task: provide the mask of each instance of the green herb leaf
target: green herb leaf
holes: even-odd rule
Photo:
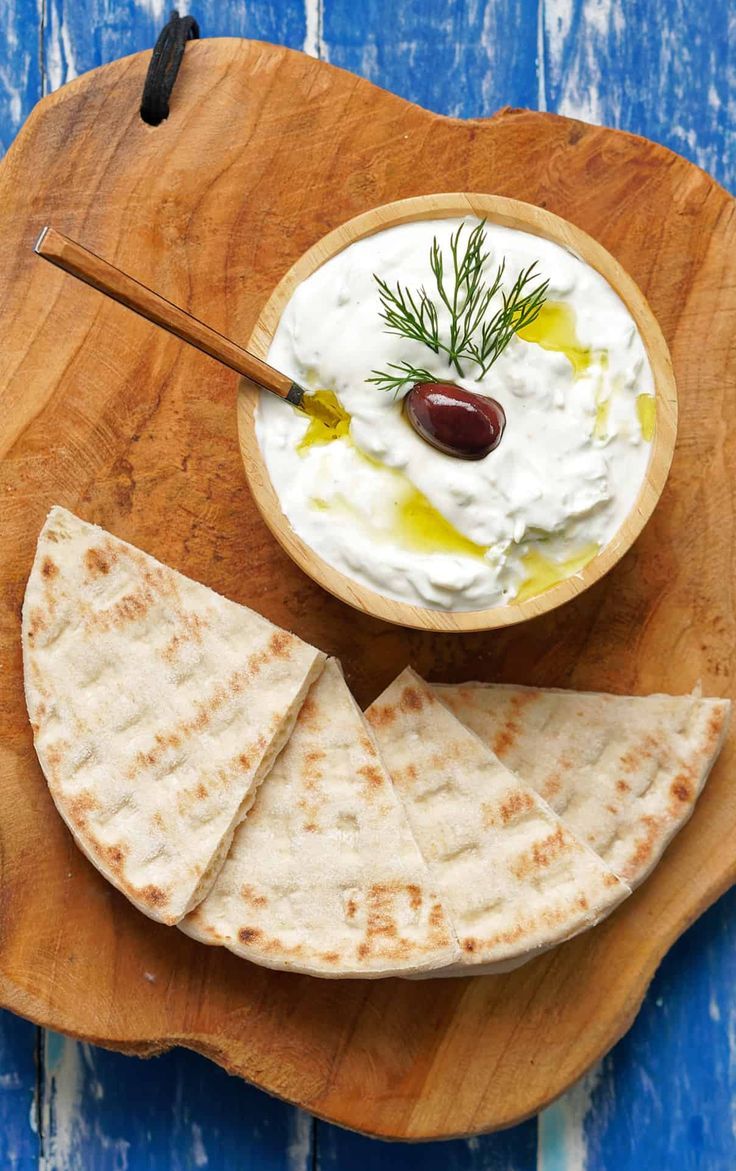
[[[377,385],[382,389],[393,393],[396,398],[402,390],[417,383],[437,381],[437,377],[425,369],[415,367],[405,361],[398,364],[390,363],[386,371],[372,371],[372,376],[365,381]]]
[[[397,282],[394,288],[374,273],[381,303],[381,316],[388,332],[423,344],[436,355],[444,354],[459,376],[464,376],[464,363],[472,363],[478,368],[474,377],[483,378],[516,332],[536,319],[545,301],[549,281],[534,283],[538,278],[536,262],[520,273],[510,290],[503,289],[505,259],[498,265],[493,281],[485,280],[484,270],[491,256],[486,249],[486,223],[483,219],[463,239],[464,223],[451,235],[449,263],[435,236],[431,245],[429,260],[436,287],[436,300],[432,300],[424,287],[413,291]],[[374,371],[367,381],[397,393],[413,381],[434,381],[437,376],[406,363],[390,364],[389,371]],[[449,336],[441,336],[437,303],[444,304],[449,314]],[[498,309],[488,318],[491,303],[500,291],[502,302]]]

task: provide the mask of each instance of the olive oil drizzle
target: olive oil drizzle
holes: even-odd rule
[[[487,547],[480,546],[459,532],[431,503],[425,495],[412,485],[406,478],[402,477],[405,481],[406,488],[396,505],[391,534],[405,547],[420,553],[432,553],[441,552],[484,559],[488,551]]]
[[[303,453],[314,446],[327,444],[339,438],[348,437],[350,425],[350,416],[340,403],[335,393],[325,389],[321,389],[304,396],[298,409],[309,418],[310,422],[305,434],[297,445],[297,451]]]
[[[375,537],[387,537],[412,551],[422,553],[443,553],[485,560],[491,548],[477,544],[457,530],[403,473],[386,465],[354,446],[359,458],[380,470],[391,479],[393,487],[391,512],[386,527],[375,525]],[[326,445],[339,439],[352,443],[350,435],[350,416],[332,390],[320,389],[304,397],[301,409],[310,419],[307,431],[297,445],[297,450],[303,455],[313,447]],[[563,562],[556,562],[532,547],[521,560],[527,573],[514,600],[522,601],[541,593],[581,570],[598,553],[598,546],[591,543]],[[321,497],[313,497],[311,505],[321,512],[336,510],[357,518],[359,513],[347,499],[329,502]]]
[[[653,441],[656,425],[656,405],[655,396],[648,394],[638,394],[636,401],[636,409],[642,437],[647,442]]]
[[[573,556],[561,562],[552,560],[536,549],[531,549],[522,559],[522,563],[527,571],[527,575],[521,584],[514,600],[518,602],[523,602],[544,592],[582,570],[599,553],[599,544],[591,542],[583,547]]]
[[[358,456],[390,477],[394,485],[393,508],[388,535],[412,551],[430,553],[442,552],[479,558],[485,558],[488,549],[473,542],[458,531],[404,475],[354,447]],[[301,410],[311,418],[306,433],[297,445],[297,450],[303,454],[313,447],[325,445],[342,438],[350,442],[350,416],[333,391],[321,389],[303,397]],[[310,503],[320,511],[327,511],[331,507],[322,497],[314,497]],[[342,505],[353,511],[346,500]]]
[[[547,300],[544,304],[535,320],[519,330],[517,336],[528,343],[533,343],[548,351],[563,353],[571,363],[576,379],[582,377],[594,362],[599,359],[600,352],[583,346],[577,335],[574,310],[567,303]]]

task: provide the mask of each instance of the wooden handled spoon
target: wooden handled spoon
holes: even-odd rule
[[[36,254],[218,361],[311,416],[333,427],[342,418],[332,408],[282,373],[78,243],[47,225],[42,231],[35,245]],[[448,455],[467,460],[482,459],[499,444],[505,424],[504,410],[495,401],[451,384],[433,382],[415,384],[403,400],[404,414],[413,429],[429,444]]]
[[[237,373],[244,376],[295,406],[300,406],[308,392],[298,384],[260,359],[78,243],[48,226],[41,231],[34,250],[41,257],[215,359]]]

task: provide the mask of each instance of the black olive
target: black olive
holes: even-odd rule
[[[497,447],[502,437],[506,423],[506,416],[500,404],[495,400],[447,383],[424,382],[415,384],[404,399],[404,409],[411,426],[432,446],[445,453],[466,460],[481,460]]]

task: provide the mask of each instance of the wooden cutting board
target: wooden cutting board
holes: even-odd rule
[[[0,358],[4,406],[0,420],[0,1003],[43,1025],[131,1053],[152,1054],[179,1043],[323,1117],[378,1135],[414,1139],[473,1133],[514,1123],[556,1097],[629,1027],[659,959],[679,933],[736,878],[736,806],[732,743],[727,746],[692,820],[646,885],[604,925],[507,976],[426,982],[326,982],[259,969],[146,920],[105,883],[79,853],[53,807],[34,756],[22,693],[19,608],[38,530],[51,503],[60,503],[341,657],[358,700],[368,703],[408,661],[433,679],[492,679],[633,693],[688,691],[700,680],[707,694],[734,693],[734,385],[736,378],[736,221],[734,201],[701,170],[652,142],[550,115],[504,109],[492,120],[463,122],[430,114],[337,69],[285,49],[236,39],[189,44],[167,122],[153,129],[137,113],[148,54],[125,59],[81,78],[40,104],[0,168]],[[268,295],[291,263],[328,230],[372,205],[443,189],[494,192],[546,206],[596,236],[643,287],[671,346],[680,395],[680,437],[668,488],[644,535],[610,576],[561,610],[501,633],[448,637],[407,631],[360,616],[319,589],[290,563],[260,521],[244,483],[236,433],[234,376],[34,258],[31,247],[41,226],[49,221],[238,340],[246,339]]]

